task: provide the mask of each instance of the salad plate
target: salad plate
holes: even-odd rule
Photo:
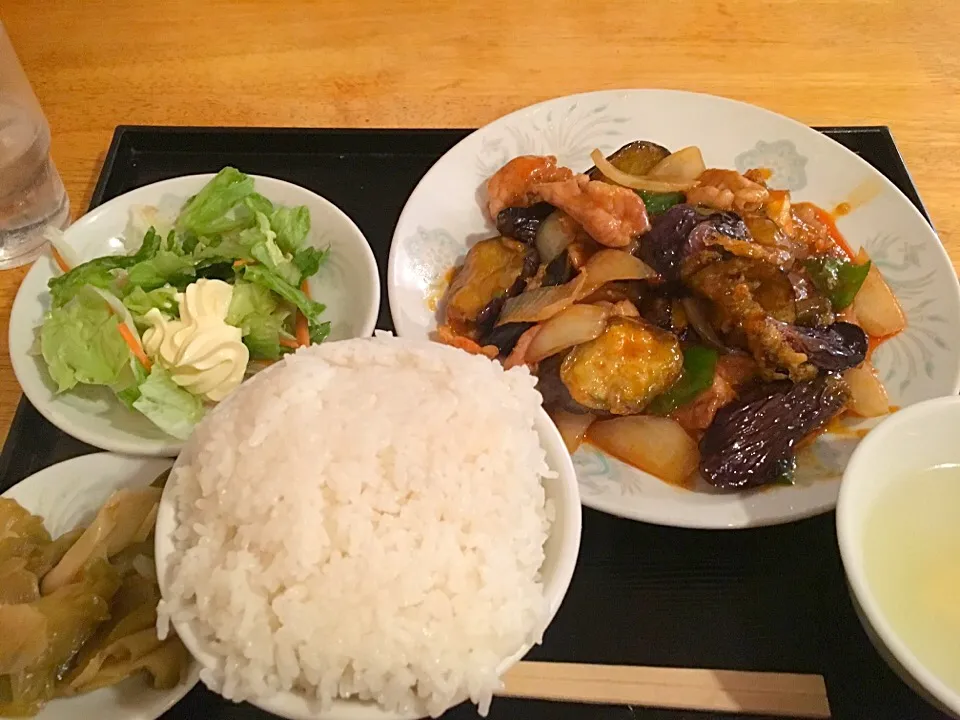
[[[101,256],[132,254],[141,246],[146,228],[154,224],[163,232],[172,225],[187,200],[198,194],[215,176],[211,174],[177,177],[141,187],[100,205],[70,226],[56,245],[62,250],[58,259],[50,249],[35,262],[18,291],[10,317],[9,346],[14,371],[26,397],[46,419],[65,432],[90,445],[120,453],[174,457],[179,451],[183,439],[165,432],[147,416],[126,406],[110,387],[80,383],[62,392],[52,377],[40,347],[38,330],[55,304],[47,283],[61,275],[65,257],[68,269]],[[251,176],[256,194],[278,207],[305,207],[309,214],[309,228],[302,245],[324,255],[324,260],[305,281],[309,298],[325,306],[318,318],[324,323],[322,333],[334,340],[371,335],[375,326],[380,296],[379,279],[375,258],[364,236],[350,218],[329,201],[304,188],[275,178]],[[246,372],[253,371],[253,355]],[[317,342],[311,329],[309,342]]]
[[[428,171],[407,202],[395,230],[387,273],[390,309],[400,336],[437,337],[439,300],[443,297],[452,272],[475,242],[498,234],[485,209],[487,179],[507,163],[520,155],[555,155],[559,165],[583,172],[595,164],[590,155],[597,148],[606,156],[630,142],[645,140],[674,150],[697,145],[708,168],[769,169],[768,188],[789,191],[792,202],[810,202],[832,213],[837,227],[852,251],[865,250],[894,293],[906,317],[906,329],[881,343],[870,356],[894,409],[960,390],[960,343],[954,331],[960,322],[960,287],[950,261],[930,225],[894,185],[862,159],[829,138],[793,120],[753,106],[713,96],[665,90],[601,91],[555,99],[510,114],[473,133],[452,148]],[[734,492],[714,490],[701,480],[690,489],[666,483],[585,443],[574,454],[583,504],[625,518],[681,527],[738,528],[783,523],[827,511],[835,507],[842,472],[853,449],[877,420],[850,421],[819,435],[798,452],[795,483]]]

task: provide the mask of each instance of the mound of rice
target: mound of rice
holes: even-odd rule
[[[539,574],[551,516],[540,481],[551,476],[533,422],[541,401],[532,376],[523,367],[505,372],[498,363],[440,345],[382,337],[330,343],[300,350],[244,384],[205,418],[184,448],[167,486],[176,510],[175,551],[164,579],[159,624],[162,633],[170,620],[190,624],[201,643],[218,661],[201,675],[207,686],[232,700],[258,699],[292,688],[328,706],[336,698],[372,699],[392,711],[425,710],[434,716],[469,696],[485,713],[498,682],[497,665],[525,644],[539,641],[548,613]]]

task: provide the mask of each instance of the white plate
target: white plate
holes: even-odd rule
[[[76,458],[51,466],[27,478],[3,493],[2,497],[13,499],[30,512],[44,518],[46,529],[55,537],[93,519],[96,513],[114,491],[122,488],[147,486],[173,462],[163,458],[134,458],[105,453],[97,453]],[[162,715],[190,691],[199,679],[199,665],[192,661],[186,679],[171,690],[152,690],[141,677],[130,678],[117,685],[72,698],[51,700],[36,716],[37,720],[75,720],[85,718],[100,720],[152,720]]]
[[[36,261],[20,287],[12,309],[9,333],[9,346],[13,369],[25,395],[44,417],[65,432],[89,444],[117,453],[176,456],[182,443],[154,426],[146,417],[123,406],[107,388],[83,386],[59,395],[42,358],[29,354],[36,332],[51,304],[46,282],[59,272],[48,251]],[[330,259],[309,282],[312,297],[328,306],[322,318],[331,322],[330,340],[369,336],[375,327],[380,299],[379,274],[371,248],[357,226],[333,204],[305,188],[277,179],[254,176],[256,190],[276,204],[308,206],[311,216],[311,230],[307,243],[319,248],[331,246]],[[214,176],[207,174],[174,178],[139,188],[108,201],[82,217],[66,231],[66,239],[83,262],[100,256],[125,252],[121,237],[128,223],[131,206],[152,205],[175,210]]]
[[[888,180],[859,157],[823,135],[799,123],[757,107],[713,96],[662,90],[601,91],[555,99],[510,114],[473,133],[447,152],[425,175],[406,204],[395,231],[388,268],[388,290],[391,311],[399,336],[426,337],[437,325],[430,303],[442,292],[443,277],[476,240],[496,234],[478,202],[486,179],[509,159],[522,154],[556,154],[561,164],[583,171],[592,165],[588,155],[596,146],[608,153],[635,139],[648,139],[672,149],[698,144],[709,167],[746,169],[761,166],[773,169],[772,187],[790,190],[794,199],[810,201],[828,209],[859,194],[872,198],[837,223],[852,248],[865,247],[895,291],[909,319],[909,329],[881,346],[873,358],[894,404],[900,406],[960,391],[960,291],[951,263],[934,232],[913,205]],[[584,504],[626,518],[676,526],[707,528],[735,528],[783,523],[834,508],[842,470],[858,439],[828,433],[800,454],[797,485],[733,494],[710,492],[703,483],[696,492],[673,487],[587,446],[574,455]]]

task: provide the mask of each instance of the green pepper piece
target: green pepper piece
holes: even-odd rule
[[[685,201],[685,194],[682,192],[654,192],[642,190],[636,191],[645,204],[648,214],[653,216],[660,215],[670,208]]]
[[[671,388],[654,399],[647,408],[648,413],[659,415],[666,415],[683,405],[693,400],[702,392],[712,385],[714,378],[718,354],[715,350],[700,345],[691,345],[684,350],[683,367],[680,377]]]
[[[809,258],[804,264],[806,270],[817,289],[827,296],[835,310],[842,310],[851,304],[863,283],[870,269],[871,263],[857,264],[848,261],[830,257]]]

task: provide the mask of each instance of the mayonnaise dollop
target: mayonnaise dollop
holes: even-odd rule
[[[242,382],[249,358],[248,348],[243,344],[241,329],[225,323],[233,291],[232,286],[221,280],[199,279],[177,296],[180,307],[180,320],[167,320],[157,308],[149,310],[144,318],[152,325],[143,334],[144,349],[148,356],[167,370],[174,382],[193,393],[214,402],[220,401]]]

